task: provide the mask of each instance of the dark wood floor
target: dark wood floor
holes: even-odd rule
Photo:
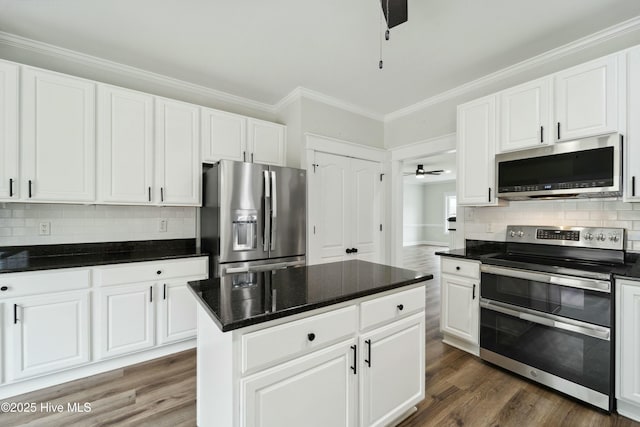
[[[482,362],[477,358],[442,343],[439,331],[439,260],[432,254],[441,248],[426,246],[404,248],[405,267],[433,273],[436,278],[427,285],[426,328],[426,399],[418,405],[418,411],[402,423],[400,427],[437,426],[601,426],[640,427],[640,424],[616,415],[609,416]],[[195,352],[193,350],[13,398],[6,401],[66,403],[71,402],[91,402],[92,412],[82,414],[0,414],[0,426],[40,426],[44,427],[65,426],[147,426],[162,427],[195,426],[196,370]]]

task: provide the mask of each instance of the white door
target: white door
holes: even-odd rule
[[[357,376],[354,370],[356,362],[354,355],[355,340],[351,340],[299,358],[240,380],[241,400],[244,404],[241,410],[241,425],[245,427],[339,427],[356,426],[356,392]]]
[[[196,337],[197,331],[197,325],[196,300],[188,289],[184,282],[170,282],[161,284],[162,299],[158,298],[159,303],[158,318],[158,324],[159,344],[162,344]]]
[[[97,339],[99,343],[99,358],[105,358],[124,354],[149,348],[155,345],[154,335],[155,331],[155,315],[153,299],[158,297],[154,293],[154,285],[147,283],[140,284],[110,287],[104,287],[98,292],[99,304],[99,331]]]
[[[568,140],[610,132],[617,130],[618,122],[618,94],[617,61],[618,55],[610,55],[610,56],[577,66],[555,74],[555,140]],[[621,54],[620,59],[625,57]]]
[[[156,98],[156,174],[159,191],[155,193],[156,201],[164,205],[175,205],[200,206],[200,195],[201,168],[199,150],[199,108],[193,105],[162,98]]]
[[[91,202],[95,200],[95,84],[90,81],[46,71],[23,67],[22,72],[22,117],[21,121],[22,137],[22,177],[21,194],[24,199],[43,201]]]
[[[201,108],[202,146],[202,158],[203,162],[214,162],[224,159],[239,161],[244,161],[246,157],[247,117],[206,108]]]
[[[98,171],[99,200],[104,202],[146,204],[151,203],[153,179],[153,96],[142,93],[105,85],[98,85]]]
[[[19,154],[18,147],[18,77],[19,69],[18,65],[7,62],[0,61],[0,199],[15,199],[19,198],[18,187]]]
[[[640,283],[620,281],[618,291],[619,291],[617,309],[619,313],[618,329],[619,333],[617,340],[619,344],[619,392],[617,397],[628,401],[640,405],[640,288]]]
[[[350,245],[357,250],[356,255],[358,259],[373,262],[379,262],[380,258],[381,226],[381,190],[382,184],[380,180],[381,167],[380,163],[356,159],[350,159],[350,168],[352,175],[351,181],[353,194],[348,199],[353,203],[350,209],[351,217],[352,240]]]
[[[9,379],[13,380],[48,373],[86,363],[90,361],[89,344],[89,330],[90,326],[89,307],[89,291],[55,294],[39,297],[32,297],[6,302],[5,307],[5,322],[12,337],[11,354],[7,366]]]
[[[310,202],[311,211],[309,216],[311,220],[309,224],[313,247],[310,259],[311,263],[320,263],[340,261],[346,256],[345,251],[351,243],[351,222],[352,212],[349,211],[351,190],[349,159],[342,156],[316,152],[314,172],[308,174],[310,191],[308,195]]]
[[[550,114],[551,110],[550,101],[551,78],[543,78],[501,92],[499,96],[500,102],[500,127],[499,152],[503,152],[535,147],[544,144],[549,144],[552,140]]]
[[[248,119],[247,161],[264,164],[280,166],[285,166],[285,149],[286,127],[279,124],[253,119]]]
[[[469,279],[443,274],[441,277],[442,288],[441,289],[441,327],[442,331],[455,336],[463,340],[472,344],[478,344],[479,340],[479,288],[477,280]]]
[[[424,312],[393,323],[360,337],[360,426],[385,426],[423,399],[425,392],[425,335]]]
[[[625,151],[625,171],[624,194],[625,200],[632,201],[640,200],[640,120],[636,119],[640,116],[640,47],[628,51],[627,57],[627,131],[623,147]]]
[[[459,205],[493,205],[497,203],[494,178],[495,174],[495,151],[496,117],[495,109],[496,97],[492,95],[458,107],[457,126],[457,167],[458,171],[457,184],[457,200]]]

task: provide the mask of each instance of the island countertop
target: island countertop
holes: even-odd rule
[[[347,261],[260,272],[237,273],[218,278],[189,282],[189,287],[201,305],[223,332],[249,326],[358,298],[433,279],[433,275],[395,267],[358,260]]]

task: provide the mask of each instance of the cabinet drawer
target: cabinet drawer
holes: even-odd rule
[[[94,278],[97,284],[102,286],[131,283],[136,283],[154,281],[161,281],[180,277],[207,276],[207,271],[208,267],[207,258],[200,258],[158,261],[126,264],[95,268],[94,271]]]
[[[425,305],[425,287],[420,287],[396,293],[365,302],[361,303],[360,322],[360,329],[363,330],[375,325],[391,321],[411,313],[424,309]]]
[[[300,354],[323,347],[340,339],[354,335],[357,327],[357,310],[355,306],[351,306],[258,331],[246,334],[241,337],[242,355],[242,369],[243,373],[294,357]]]
[[[0,276],[0,298],[30,295],[72,290],[87,288],[90,286],[90,269],[70,270],[64,269],[62,270],[45,270],[37,272],[17,273],[1,274]],[[5,287],[7,290],[1,290]]]
[[[480,263],[471,261],[467,261],[453,258],[449,258],[443,257],[441,266],[442,266],[441,272],[444,274],[452,274],[477,279],[480,277]]]

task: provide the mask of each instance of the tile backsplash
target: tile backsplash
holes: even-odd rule
[[[196,238],[196,208],[192,207],[115,206],[94,205],[30,204],[20,203],[0,203],[0,246],[70,243],[81,243],[117,241]],[[40,235],[40,226],[43,222],[50,225],[50,235]],[[161,219],[167,220],[166,232],[159,232]]]
[[[470,239],[505,241],[506,225],[563,225],[586,226],[619,227],[627,230],[626,250],[640,251],[640,203],[626,203],[616,199],[587,199],[583,200],[572,200],[550,201],[543,200],[529,201],[511,201],[507,206],[465,208],[465,238]]]

